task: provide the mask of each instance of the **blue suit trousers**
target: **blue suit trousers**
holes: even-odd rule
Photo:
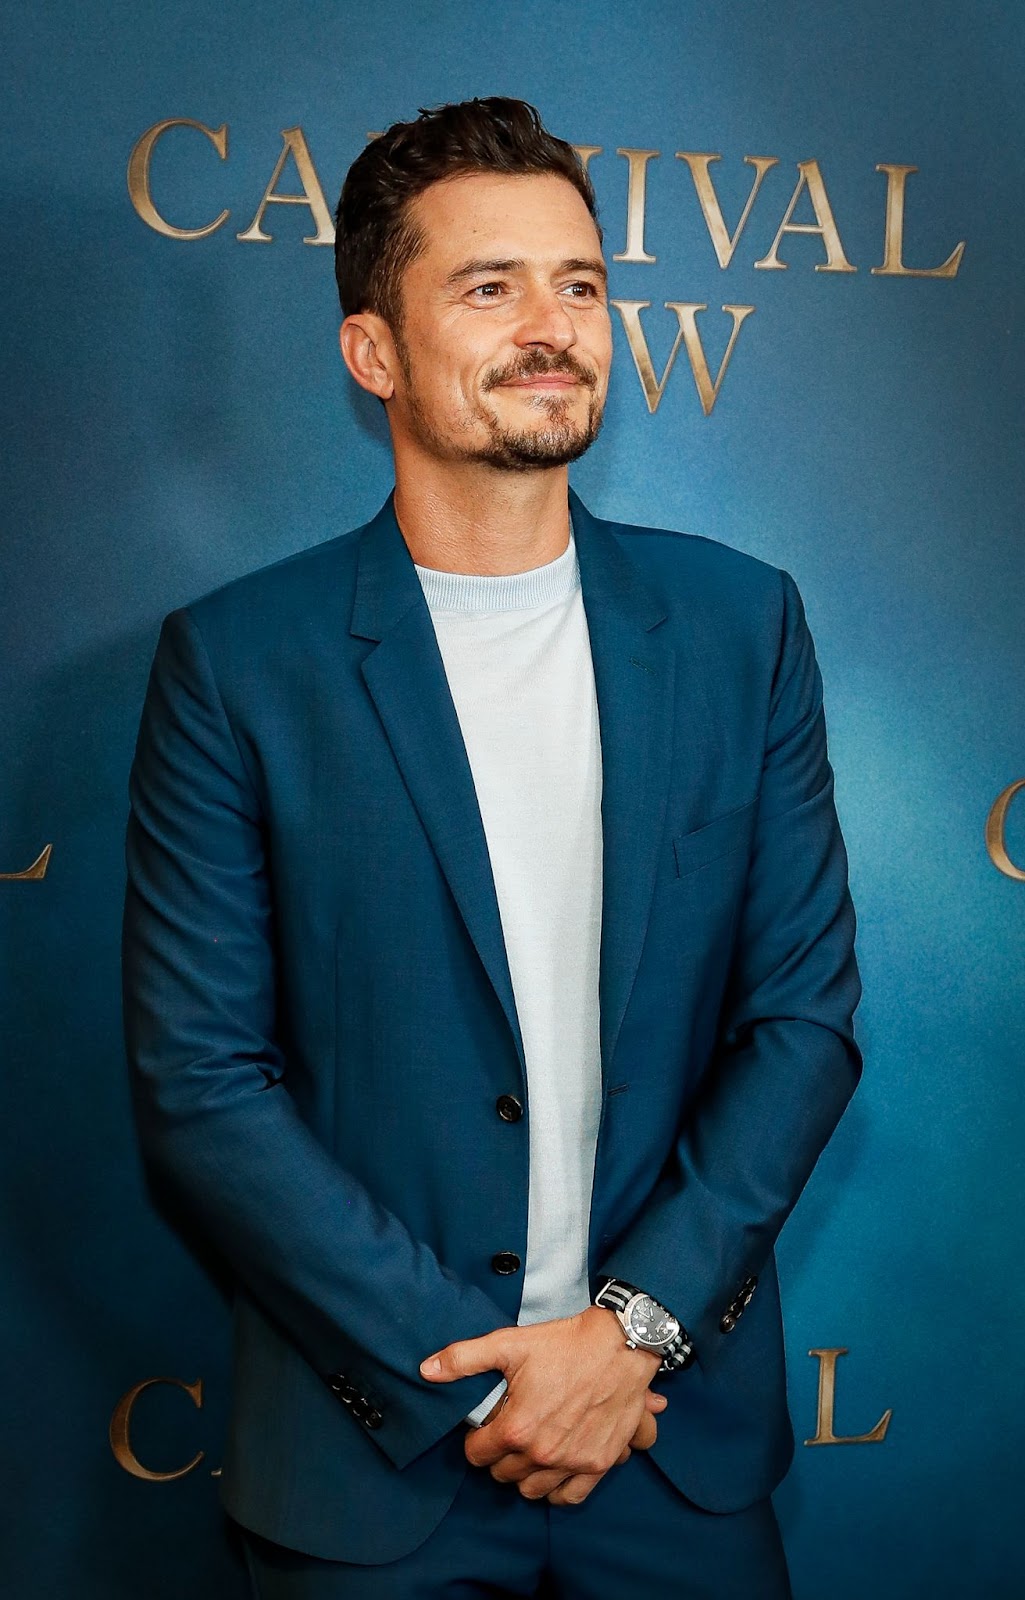
[[[528,1596],[543,1600],[610,1600],[618,1594],[656,1594],[668,1600],[792,1600],[786,1561],[772,1502],[767,1497],[740,1511],[713,1514],[700,1508],[680,1493],[643,1451],[633,1451],[628,1461],[610,1470],[581,1505],[563,1506],[525,1499],[513,1484],[497,1482],[486,1469],[470,1467],[447,1514],[423,1543],[396,1561],[367,1565],[322,1559],[297,1552],[240,1529],[256,1600],[478,1600]]]

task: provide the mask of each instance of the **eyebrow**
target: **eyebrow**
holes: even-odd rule
[[[448,275],[445,284],[453,286],[468,279],[482,274],[512,272],[524,269],[528,265],[524,259],[480,259],[469,261]],[[561,262],[558,268],[559,272],[591,272],[598,276],[603,283],[607,283],[608,275],[605,263],[599,258],[570,258]]]

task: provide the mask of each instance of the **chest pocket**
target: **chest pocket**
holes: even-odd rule
[[[674,837],[672,842],[675,861],[675,872],[670,867],[670,876],[681,877],[689,875],[749,843],[754,825],[757,800],[721,815],[697,829]]]

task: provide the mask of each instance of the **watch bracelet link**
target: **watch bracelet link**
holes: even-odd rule
[[[693,1362],[695,1356],[694,1343],[681,1323],[679,1331],[663,1351],[658,1373],[684,1369]],[[592,1302],[622,1312],[634,1294],[643,1292],[619,1279],[609,1279]]]

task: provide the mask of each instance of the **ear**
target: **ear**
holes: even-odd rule
[[[387,323],[376,313],[364,312],[347,316],[341,324],[339,335],[341,354],[349,371],[359,385],[383,401],[390,399],[395,389],[394,372],[398,364],[394,343]]]

